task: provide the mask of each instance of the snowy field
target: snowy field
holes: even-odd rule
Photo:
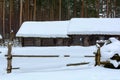
[[[96,46],[91,46],[87,47],[77,46],[64,47],[60,46],[62,47],[13,47],[12,54],[20,55],[21,54],[32,55],[30,54],[39,55],[59,55],[59,57],[49,58],[13,58],[12,65],[13,68],[18,67],[21,69],[13,70],[12,69],[12,73],[8,74],[6,72],[7,61],[5,56],[4,56],[7,52],[7,48],[0,47],[0,64],[1,62],[0,69],[0,80],[38,80],[120,80],[120,75],[119,77],[120,71],[119,69],[113,69],[105,68],[101,66],[94,66],[94,59],[93,57],[89,58],[83,56],[88,55],[94,55],[93,52],[96,51]],[[90,62],[89,64],[76,66],[66,66],[67,64],[74,63],[79,63],[81,62]],[[64,55],[70,55],[70,57],[64,57]]]

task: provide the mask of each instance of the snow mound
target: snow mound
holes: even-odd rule
[[[101,46],[101,57],[107,58],[111,58],[113,55],[118,54],[120,55],[120,41],[117,39],[113,37],[108,39],[112,42],[110,44],[106,44],[106,42],[103,46],[102,48]]]

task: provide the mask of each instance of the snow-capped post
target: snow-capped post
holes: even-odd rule
[[[12,47],[12,43],[10,41],[8,44],[8,50],[7,63],[7,73],[11,73],[12,69],[12,53],[11,55]]]
[[[7,61],[7,73],[11,73],[12,69],[12,53],[11,55],[13,42],[14,37],[14,33],[13,30],[11,30],[10,35],[9,41],[8,44],[8,48]]]
[[[96,65],[100,66],[100,58],[101,56],[100,51],[100,47],[98,47],[97,52],[95,55],[95,66],[98,66]]]
[[[97,48],[98,48],[96,53],[95,56],[95,66],[98,66],[96,65],[100,66],[101,62],[100,63],[101,54],[100,49],[103,45],[105,42],[104,40],[97,40],[96,43]]]

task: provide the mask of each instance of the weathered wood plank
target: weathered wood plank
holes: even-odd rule
[[[12,57],[59,57],[59,55],[12,55]],[[9,55],[4,55],[7,56]]]
[[[79,63],[72,63],[65,65],[68,66],[75,66],[82,65],[89,64],[89,62],[83,62]]]

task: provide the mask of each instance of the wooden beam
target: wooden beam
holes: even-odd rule
[[[11,69],[14,69],[12,70],[20,69],[20,67],[15,67]]]
[[[12,57],[61,57],[58,55],[12,55]],[[70,57],[70,55],[62,55],[65,57]],[[5,55],[5,57],[8,57],[8,55]]]
[[[99,63],[102,64],[104,65],[110,63],[110,61],[103,61]]]
[[[96,56],[88,55],[83,56],[86,57],[94,57]]]
[[[48,57],[59,57],[59,55],[12,55],[12,57],[30,57],[28,58],[33,57],[37,57],[35,58],[40,57],[45,57],[43,58]],[[7,57],[9,55],[4,55]]]
[[[77,66],[82,65],[89,64],[89,62],[83,62],[79,63],[72,63],[65,65],[68,66]]]

